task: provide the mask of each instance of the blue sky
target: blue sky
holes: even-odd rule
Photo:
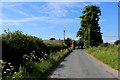
[[[99,23],[101,28],[101,32],[103,33],[103,38],[104,42],[113,42],[118,39],[118,3],[116,2],[95,2],[97,3],[89,2],[12,2],[3,2],[2,5],[2,20],[1,19],[0,21],[2,21],[2,33],[4,30],[9,28],[11,32],[18,30],[22,31],[24,34],[28,34],[31,35],[36,36],[43,39],[48,39],[52,37],[54,37],[57,39],[63,39],[63,31],[66,30],[66,38],[69,37],[76,40],[79,38],[76,38],[76,33],[80,27],[80,21],[82,21],[78,18],[82,15],[82,11],[86,5],[95,5],[100,7],[102,15],[101,15]]]

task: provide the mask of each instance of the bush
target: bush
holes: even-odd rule
[[[70,48],[72,44],[72,39],[68,38],[65,40],[65,44],[67,44]]]
[[[98,46],[103,47],[107,47],[111,44],[109,43],[102,43]]]
[[[117,45],[120,44],[120,40],[117,40],[113,43]]]
[[[15,65],[17,65],[23,62],[22,58],[24,54],[28,54],[29,55],[34,49],[36,52],[37,53],[41,53],[41,51],[45,51],[44,48],[41,47],[45,47],[45,45],[42,40],[42,39],[32,36],[25,34],[27,35],[22,34],[22,32],[20,31],[16,31],[14,32],[8,32],[5,34],[3,34],[2,39],[2,50],[3,54],[2,56],[3,60],[10,62],[11,62]]]
[[[23,63],[23,57],[26,53],[26,55],[30,55],[31,52],[35,51],[35,55],[41,58],[43,58],[43,57],[45,53],[48,54],[51,52],[58,50],[67,48],[67,45],[63,43],[54,43],[50,42],[48,43],[46,42],[45,44],[41,38],[37,38],[37,37],[25,34],[24,35],[21,31],[9,32],[10,31],[6,32],[5,30],[5,34],[2,34],[2,59],[13,64],[13,66],[19,67],[20,66],[18,65]]]
[[[50,40],[57,40],[54,38],[50,38]]]
[[[62,43],[58,42],[60,43],[56,42],[58,43],[52,42],[44,42],[46,46],[46,50],[47,52],[46,53],[57,51],[62,50],[60,49],[64,49],[68,47],[65,43]]]

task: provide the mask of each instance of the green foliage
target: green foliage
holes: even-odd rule
[[[12,62],[15,66],[17,63],[17,65],[21,63],[22,63],[22,56],[25,54],[29,54],[34,50],[39,54],[42,52],[40,51],[44,51],[45,44],[43,43],[42,39],[32,36],[25,34],[27,35],[22,34],[22,32],[20,31],[17,31],[13,32],[6,32],[5,34],[1,34],[3,35],[2,38],[2,48],[3,54],[2,56],[3,60],[10,62]]]
[[[120,40],[117,40],[113,43],[117,45],[120,44]]]
[[[85,46],[88,46],[88,33],[90,36],[90,46],[93,46],[91,47],[96,46],[97,46],[103,42],[102,37],[100,30],[100,27],[98,23],[100,18],[99,17],[101,14],[101,9],[100,11],[99,7],[93,5],[89,6],[90,5],[86,6],[85,7],[82,13],[85,15],[80,16],[80,19],[82,19],[80,23],[81,23],[81,28],[79,28],[79,29],[76,36],[79,37],[80,37],[80,42],[84,42]]]
[[[19,72],[14,72],[14,74],[13,75],[9,74],[5,76],[4,75],[2,79],[5,80],[15,80],[20,79],[31,78],[31,76],[28,76],[30,75],[26,72],[26,68],[25,67],[20,65],[19,68]]]
[[[115,69],[120,71],[119,67],[120,68],[118,65],[118,60],[120,60],[120,58],[118,58],[118,49],[119,51],[118,47],[120,47],[120,45],[117,46],[112,44],[109,44],[109,46],[108,44],[106,48],[106,45],[95,47],[89,48],[84,50],[95,57],[99,60],[106,64],[110,65],[111,67]]]
[[[55,38],[50,38],[50,40],[55,40]]]
[[[38,62],[38,61],[33,63],[33,62],[30,61],[31,59],[32,61],[33,56],[31,56],[29,61],[27,63],[27,65],[21,66],[19,66],[19,72],[17,72],[11,76],[9,75],[4,77],[4,79],[14,80],[15,79],[19,79],[17,78],[22,79],[30,78],[28,79],[32,78],[30,79],[36,78],[34,79],[39,78],[44,78],[44,77],[49,70],[53,67],[55,67],[53,66],[59,62],[61,58],[65,57],[68,53],[72,52],[72,49],[68,48],[68,49],[61,50],[57,52],[53,53],[52,51],[49,56],[48,55],[46,60],[42,59]]]
[[[98,46],[103,47],[107,47],[111,44],[109,43],[102,43]]]
[[[51,51],[50,52],[56,51],[67,48],[68,47],[65,43],[55,42],[44,42],[46,46],[46,51]],[[47,53],[48,53],[49,52],[47,52]]]
[[[14,65],[13,67],[11,63],[4,62],[3,60],[0,61],[1,65],[0,68],[2,68],[2,76],[6,76],[8,74],[13,74],[14,72]]]
[[[48,54],[51,52],[56,51],[58,50],[67,48],[67,45],[63,43],[51,43],[53,42],[46,43],[48,42],[44,43],[41,38],[37,38],[37,37],[25,34],[24,34],[20,31],[11,32],[8,30],[7,32],[5,29],[5,34],[2,34],[2,59],[8,62],[10,62],[17,68],[20,66],[18,65],[23,63],[23,57],[26,53],[26,55],[30,55],[31,52],[35,51],[35,55],[41,58],[43,58],[43,57],[45,53]],[[17,71],[20,69],[15,70]]]
[[[18,73],[15,74],[11,73],[4,76],[4,78],[10,79],[8,78],[12,77],[10,76],[13,75],[12,78],[23,78],[28,77],[30,78],[29,74],[32,75],[33,75],[35,74],[30,74],[31,72],[32,70],[29,72],[29,70],[33,68],[30,68],[35,66],[31,66],[36,64],[39,63],[44,67],[40,68],[40,72],[41,71],[43,72],[39,74],[41,74],[44,73],[44,70],[43,70],[45,67],[45,73],[46,72],[48,67],[48,69],[50,68],[49,64],[49,60],[54,62],[50,62],[50,64],[51,66],[60,59],[60,58],[64,56],[64,51],[62,52],[58,55],[57,54],[59,53],[55,51],[60,51],[62,50],[60,49],[64,49],[69,47],[64,43],[47,42],[44,43],[42,40],[43,39],[37,38],[37,37],[25,34],[24,34],[20,31],[11,32],[8,30],[7,32],[5,29],[5,34],[0,35],[2,36],[2,54],[3,52],[2,58],[3,60],[8,62],[9,64],[9,62],[13,64],[13,66],[15,66],[14,70]],[[53,60],[49,59],[49,58],[54,55],[55,56],[59,56],[59,58],[58,60],[58,57],[54,58]],[[23,66],[18,66],[21,64]],[[68,50],[67,50],[68,52],[70,51]],[[67,54],[66,51],[65,54]],[[32,72],[33,73],[34,73],[34,71]],[[41,75],[37,75],[39,76]]]
[[[70,48],[72,44],[72,40],[69,38],[68,37],[65,41],[65,45],[66,43]]]
[[[78,46],[78,48],[83,48],[84,44],[83,42],[77,41],[76,42],[76,46]]]
[[[32,68],[29,68],[30,73],[29,74],[34,78],[39,78],[44,77],[47,72],[57,63],[58,63],[60,59],[72,51],[72,49],[64,49],[66,50],[61,50],[55,53],[52,53],[48,56],[47,60],[44,60],[40,62],[34,63],[30,66],[32,66]]]

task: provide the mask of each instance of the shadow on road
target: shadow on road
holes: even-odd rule
[[[65,67],[64,64],[60,64],[57,68],[64,68]]]
[[[64,59],[69,56],[71,52],[70,53],[66,55],[62,58],[60,59],[59,63],[55,64],[53,68],[50,69],[44,77],[45,78],[49,78],[50,75],[52,75],[56,68],[64,68],[65,67],[63,63],[62,65],[61,62],[65,62],[68,61]],[[59,65],[59,66],[58,67],[58,65]]]

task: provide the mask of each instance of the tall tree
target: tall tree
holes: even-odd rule
[[[85,46],[88,47],[89,46],[89,42],[90,42],[90,46],[93,47],[93,46],[97,46],[102,43],[103,43],[102,37],[101,33],[102,34],[100,31],[100,27],[98,23],[100,18],[99,16],[101,16],[101,12],[100,8],[94,5],[87,5],[89,6],[85,6],[84,10],[82,11],[83,15],[79,17],[81,18],[79,19],[82,19],[80,23],[81,23],[81,28],[79,28],[79,29],[76,36],[79,37],[80,37],[80,42],[84,42]]]

